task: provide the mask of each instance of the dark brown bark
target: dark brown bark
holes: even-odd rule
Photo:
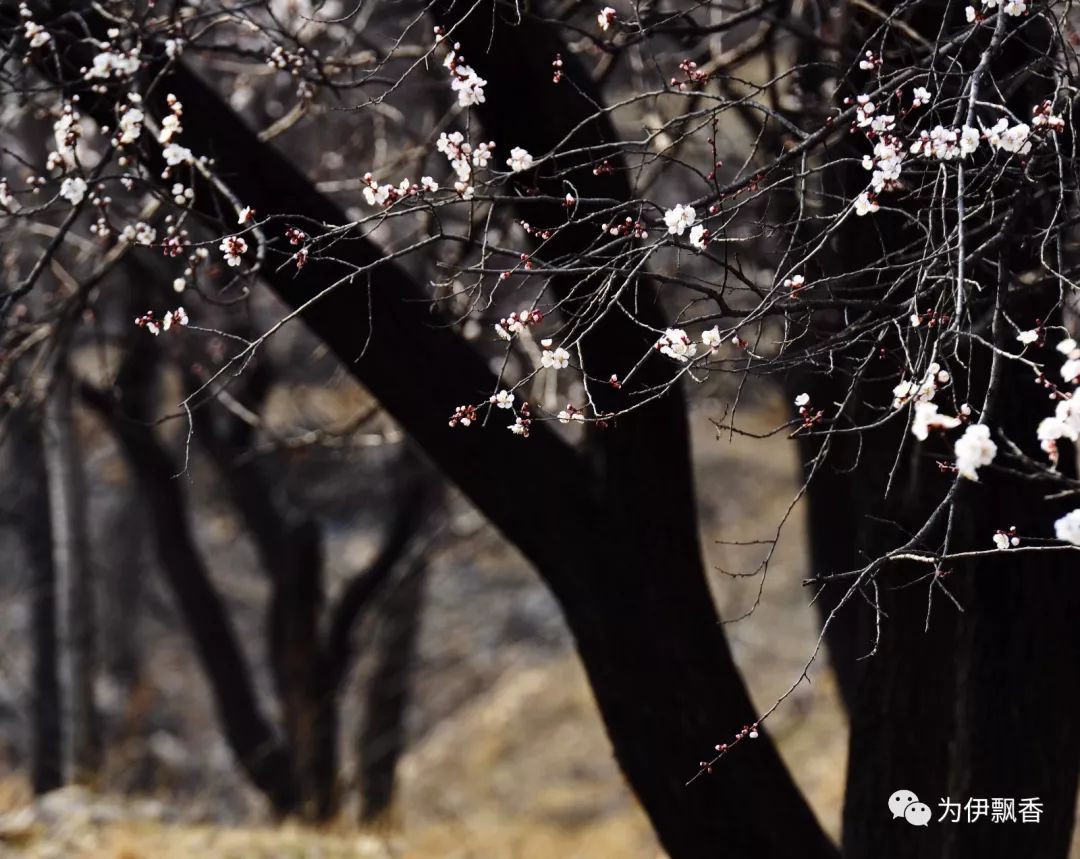
[[[391,810],[394,798],[397,765],[404,750],[406,738],[406,710],[409,701],[428,567],[422,558],[417,558],[384,600],[379,610],[378,625],[375,635],[376,665],[366,691],[366,713],[358,739],[359,783],[362,821],[370,823],[384,818]]]
[[[544,569],[566,613],[620,763],[647,810],[666,850],[675,858],[730,854],[828,856],[835,853],[766,736],[723,761],[713,776],[686,788],[686,777],[713,742],[724,741],[757,716],[734,663],[709,593],[700,551],[685,398],[678,389],[618,420],[612,428],[593,432],[587,442],[587,486],[598,504],[587,537],[570,537],[568,552],[581,562],[565,564],[574,573],[566,583]],[[526,140],[533,151],[548,152],[574,129],[566,148],[584,148],[587,154],[556,165],[569,173],[579,199],[629,201],[632,197],[607,114],[594,116],[604,101],[555,28],[533,19],[517,26],[513,7],[484,4],[462,19],[445,7],[442,12],[468,61],[488,82],[486,102],[477,109],[485,134],[508,148]],[[648,277],[641,277],[619,311],[611,308],[581,343],[586,373],[599,380],[636,364],[667,321],[659,298]],[[548,257],[581,253],[596,241],[596,224],[563,230],[543,248]],[[533,224],[556,225],[566,218],[560,207],[521,202],[519,216]],[[554,284],[571,309],[591,298],[593,284],[565,279]],[[655,353],[639,372],[641,388],[663,385],[672,371]],[[634,400],[598,384],[593,394],[601,408],[627,408]],[[557,53],[563,57],[564,82],[551,84],[551,62]],[[596,175],[591,168],[604,159],[615,171]]]
[[[9,431],[9,462],[15,481],[12,496],[19,499],[16,524],[30,576],[30,596],[32,640],[32,677],[30,714],[31,746],[31,780],[34,792],[40,795],[63,785],[63,754],[61,724],[61,689],[58,672],[58,647],[56,579],[52,550],[51,514],[46,489],[46,472],[41,434],[41,420],[23,408],[7,413],[5,426]]]
[[[59,361],[44,411],[44,446],[58,607],[61,683],[65,686],[62,725],[65,738],[64,747],[69,759],[65,768],[67,779],[78,784],[93,784],[101,767],[104,751],[94,692],[97,669],[97,611],[89,543],[86,479],[73,408],[73,380],[65,355]]]
[[[254,784],[266,794],[279,814],[288,814],[297,808],[298,797],[285,749],[259,707],[247,665],[226,610],[193,539],[188,522],[187,503],[176,464],[154,436],[152,427],[125,419],[108,396],[91,389],[84,389],[84,398],[103,417],[119,443],[137,479],[152,522],[153,537],[160,566],[190,632],[202,668],[211,686],[221,723],[227,739],[240,764]]]
[[[195,436],[213,461],[257,549],[263,567],[273,584],[268,618],[270,661],[282,714],[287,749],[300,797],[299,814],[311,821],[326,821],[336,813],[339,803],[338,766],[339,695],[353,657],[352,632],[399,563],[432,510],[438,493],[411,453],[404,455],[395,475],[404,487],[394,515],[386,525],[384,541],[371,566],[348,582],[336,604],[326,613],[320,529],[315,523],[275,500],[274,488],[257,461],[247,455],[253,434],[249,424],[209,404],[195,412]],[[259,403],[269,391],[271,374],[266,366],[257,366],[241,381],[243,406],[257,412]],[[324,612],[328,618],[325,638],[320,632]],[[189,388],[198,387],[189,379]]]
[[[884,567],[876,576],[877,595],[886,614],[875,654],[857,672],[850,691],[851,742],[844,815],[844,853],[853,857],[1066,857],[1075,817],[1080,739],[1073,714],[1080,708],[1080,628],[1073,620],[1080,608],[1080,581],[1069,553],[1015,554],[946,565],[941,581],[964,607],[959,612],[927,575],[934,569],[925,565]],[[857,539],[845,563],[842,549],[815,549],[815,561],[856,569],[917,532],[953,477],[939,473],[934,461],[952,459],[949,442],[934,439],[916,446],[904,427],[865,434],[858,469],[831,478],[819,494],[812,486],[810,504],[826,510],[846,503],[855,515],[842,515],[836,526],[853,529]],[[1022,535],[1046,534],[1049,524],[1073,505],[1047,499],[1048,486],[990,468],[976,485],[963,481],[952,522],[951,551],[987,549],[996,530],[1016,525]],[[1040,824],[932,823],[928,831],[884,820],[886,799],[895,789],[911,789],[935,810],[944,796],[963,803],[969,798],[1041,798],[1045,809]],[[1036,251],[1005,241],[1002,256],[972,262],[973,277],[992,285],[996,280],[996,293],[1010,319],[1053,324],[1059,289],[1055,283],[1016,284],[1014,273],[1037,267]],[[986,422],[994,431],[1019,444],[1032,457],[1043,457],[1034,436],[1034,417],[1047,411],[1045,392],[1032,382],[1030,370],[1006,361]],[[841,238],[844,271],[898,250],[914,237],[902,218],[848,219]],[[1009,76],[1014,110],[1027,111],[1040,100],[1044,84],[1036,76],[1025,77],[1046,34],[1029,26],[1024,39],[1010,39],[994,62],[995,77]],[[957,346],[965,360],[951,364],[957,400],[980,406],[993,377],[984,351]],[[831,641],[841,658],[851,661],[868,642],[873,644],[875,615],[861,599],[849,608],[842,636]],[[993,323],[995,288],[969,294],[969,313],[998,347],[1011,348]],[[1029,226],[1047,221],[1036,194],[1020,179],[1009,195],[1017,223]],[[927,4],[910,23],[931,37],[938,31],[945,4]],[[896,377],[860,386],[860,400],[881,405]],[[989,27],[969,47],[963,59],[972,68],[990,37]],[[859,31],[859,16],[848,22],[848,34],[855,53],[865,33]],[[887,473],[897,459],[892,497],[882,498]],[[924,548],[940,545],[944,524],[927,536]],[[853,464],[853,441],[840,457],[841,466]],[[1076,474],[1071,452],[1065,452],[1061,468]],[[814,532],[815,542],[830,540],[835,528]],[[876,514],[899,524],[895,529],[867,518]],[[864,294],[874,295],[881,285],[865,284]],[[928,630],[927,602],[934,595]]]

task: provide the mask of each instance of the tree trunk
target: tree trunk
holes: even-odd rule
[[[1080,580],[1069,552],[1002,555],[947,564],[936,579],[933,566],[889,564],[877,572],[870,598],[879,600],[881,630],[875,654],[855,670],[848,686],[852,729],[844,817],[844,853],[853,857],[952,859],[1028,855],[1063,859],[1068,853],[1076,805],[1080,738],[1072,725],[1080,702]],[[943,498],[954,475],[940,473],[935,461],[952,462],[951,442],[934,438],[916,445],[903,426],[863,433],[861,455],[856,461],[854,435],[848,435],[837,464],[858,469],[828,480],[823,496],[810,486],[810,504],[822,509],[844,497],[855,517],[814,529],[818,544],[834,540],[838,527],[859,537],[846,562],[834,546],[814,549],[815,561],[854,569],[896,547],[921,528],[931,508]],[[1075,504],[1047,499],[1045,486],[994,468],[976,483],[960,481],[948,547],[952,552],[991,549],[994,531],[1016,525],[1022,535],[1045,535],[1055,519]],[[1057,285],[1017,283],[1013,274],[1039,268],[1038,251],[1005,238],[1000,259],[983,254],[969,261],[970,276],[994,284],[1003,312],[1018,322],[1056,324]],[[911,789],[941,817],[940,800],[1040,797],[1045,807],[1040,824],[931,822],[929,830],[887,820],[886,799],[897,789]],[[1030,369],[1003,360],[1003,373],[984,422],[1035,458],[1043,458],[1033,431],[1039,415],[1048,412],[1045,390],[1033,382]],[[873,218],[848,218],[836,239],[836,274],[897,253],[917,235],[906,220],[883,212]],[[1045,53],[1047,33],[1032,25],[1021,38],[1008,38],[990,66],[998,79],[1010,79],[1008,99],[1015,111],[1028,111],[1044,97],[1045,82],[1029,68]],[[959,345],[951,367],[957,400],[981,406],[992,377],[986,352]],[[875,640],[876,612],[858,599],[830,642],[848,663]],[[1009,203],[1018,224],[1043,224],[1046,206],[1022,179],[1012,187],[996,186],[995,194]],[[880,26],[880,20],[855,9],[845,34],[853,57],[865,48],[863,37]],[[924,5],[908,23],[933,39],[944,16],[958,11],[936,3]],[[859,385],[860,403],[887,404],[895,368],[874,372],[877,383]],[[967,309],[973,328],[994,316],[994,288],[970,292]],[[973,69],[993,30],[987,26],[957,59]],[[831,178],[834,191],[867,181],[855,167],[839,167]],[[1010,349],[1011,335],[986,322],[986,334],[998,349]],[[945,523],[926,535],[922,548],[941,546]],[[1061,470],[1075,475],[1075,459],[1069,450],[1062,456]],[[892,498],[880,498],[895,461]],[[882,286],[868,281],[860,297],[873,297]],[[893,355],[898,344],[884,341],[873,346]],[[1050,349],[1025,356],[1047,362]],[[939,584],[955,596],[962,608],[958,611]],[[965,228],[976,228],[980,216],[972,215]],[[869,520],[874,514],[897,527]],[[918,207],[918,198],[900,205]]]
[[[153,525],[153,534],[158,560],[195,645],[200,664],[209,681],[225,736],[244,771],[256,786],[266,794],[278,815],[293,813],[299,800],[287,754],[259,707],[251,676],[225,607],[214,586],[189,529],[187,503],[173,462],[154,437],[152,427],[127,421],[106,395],[84,388],[84,398],[103,416],[118,440],[136,476]]]
[[[65,363],[61,360],[45,408],[44,434],[54,563],[58,582],[61,674],[67,706],[64,718],[65,748],[70,756],[67,769],[69,779],[78,784],[91,784],[99,772],[103,753],[94,696],[96,669],[96,609],[89,549],[85,476],[73,413],[73,379]]]
[[[362,821],[370,823],[385,818],[393,807],[397,765],[405,747],[406,733],[405,716],[409,700],[427,576],[427,566],[422,558],[417,558],[380,606],[374,647],[376,651],[376,666],[367,688],[365,718],[358,740],[359,780]]]
[[[35,794],[42,794],[63,785],[64,761],[61,727],[62,702],[58,670],[58,652],[56,578],[53,554],[51,521],[40,419],[19,408],[8,414],[7,425],[10,429],[9,466],[17,481],[12,487],[14,497],[18,499],[17,525],[30,576],[30,592],[32,635],[32,675],[30,728],[31,732],[31,781]]]

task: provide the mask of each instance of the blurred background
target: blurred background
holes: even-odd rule
[[[239,413],[257,425],[244,456],[286,522],[302,514],[320,525],[326,604],[340,602],[352,583],[374,572],[383,576],[359,611],[350,638],[352,659],[337,696],[337,807],[328,820],[277,823],[272,805],[241,771],[217,715],[216,699],[158,555],[147,488],[134,480],[129,460],[102,418],[91,409],[74,408],[69,429],[83,464],[93,636],[93,703],[102,756],[85,782],[32,798],[34,566],[25,520],[45,489],[24,450],[6,443],[0,549],[6,571],[0,582],[0,846],[29,856],[184,857],[200,850],[214,856],[655,857],[662,855],[646,820],[621,778],[557,605],[523,559],[414,453],[396,429],[301,329],[292,329],[258,359],[271,377],[251,411],[218,409],[216,433],[226,437]],[[781,434],[765,440],[719,434],[710,419],[720,420],[729,393],[718,389],[698,399],[692,416],[701,537],[729,638],[758,708],[765,710],[797,679],[816,642],[817,624],[806,588],[802,510],[787,511],[798,493],[796,446]],[[284,719],[267,633],[275,599],[260,551],[236,502],[236,482],[179,417],[161,424],[156,435],[178,463],[188,454],[188,469],[172,482],[187,498],[189,531],[250,671],[260,709],[275,724]],[[839,822],[845,765],[846,726],[824,658],[769,723],[786,761],[823,822],[835,836]],[[742,425],[750,431],[766,431],[785,421],[784,403],[766,381],[743,392]],[[113,370],[124,355],[87,345],[72,356],[73,376],[88,381]],[[165,371],[156,410],[173,411],[183,380]],[[771,540],[788,517],[765,576],[758,569],[769,545],[732,546],[724,541]],[[403,545],[389,548],[387,535],[410,509],[421,512],[405,524]],[[717,725],[717,736],[700,738],[705,753],[729,726]],[[263,295],[267,316],[280,311]],[[682,763],[690,777],[698,762]]]

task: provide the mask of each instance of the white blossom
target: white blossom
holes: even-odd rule
[[[1076,545],[1080,545],[1080,509],[1076,509],[1055,521],[1055,534],[1058,539]]]
[[[168,331],[174,324],[180,326],[186,326],[189,321],[188,315],[182,306],[173,311],[167,312],[163,318],[161,327],[163,331]]]
[[[490,402],[499,408],[504,409],[511,409],[514,405],[514,395],[509,391],[504,389],[499,391],[498,393],[490,397]]]
[[[1036,329],[1032,329],[1019,332],[1017,338],[1021,344],[1026,346],[1036,342],[1040,336]]]
[[[614,8],[608,6],[603,8],[597,16],[598,25],[602,31],[607,31],[615,19],[617,14]]]
[[[131,75],[138,71],[140,61],[136,55],[126,55],[110,51],[99,52],[93,59],[91,67],[85,71],[83,76],[85,80],[100,79],[105,79],[115,76]]]
[[[119,123],[119,129],[120,133],[117,138],[118,145],[127,145],[133,143],[140,137],[142,130],[142,124],[145,118],[143,112],[136,108],[129,108],[120,116]]]
[[[88,189],[88,186],[84,179],[78,176],[65,178],[61,184],[60,191],[60,196],[67,200],[72,206],[76,206],[83,200]]]
[[[156,231],[152,226],[144,222],[139,222],[133,225],[129,224],[121,231],[120,238],[124,241],[145,246],[152,246],[156,239]]]
[[[972,481],[978,481],[977,469],[990,464],[996,456],[997,450],[996,444],[991,440],[989,427],[984,424],[969,425],[961,437],[954,443],[954,452],[956,459],[956,467],[960,475]]]
[[[979,145],[980,137],[978,130],[970,126],[964,125],[961,131],[959,143],[959,149],[962,157],[966,156],[976,151]]]
[[[863,216],[879,211],[879,205],[875,200],[871,198],[867,192],[864,192],[855,199],[854,203],[855,211],[858,216]]]
[[[987,131],[987,140],[992,147],[1003,151],[1020,154],[1027,154],[1032,148],[1030,127],[1024,122],[1010,127],[1007,119],[1001,118],[996,124]]]
[[[247,250],[247,242],[242,236],[230,236],[224,238],[218,247],[224,254],[227,264],[231,267],[236,267],[240,265],[242,260],[242,256]]]
[[[930,90],[925,87],[915,87],[912,94],[913,96],[913,107],[918,107],[929,102],[932,97]]]
[[[678,204],[673,208],[666,211],[664,215],[664,220],[670,234],[682,236],[685,231],[695,223],[696,217],[696,210],[691,206],[682,204]]]
[[[175,166],[185,163],[192,163],[194,159],[192,152],[187,148],[175,143],[170,143],[163,148],[162,153],[164,159],[169,166]]]
[[[925,441],[928,437],[930,428],[950,429],[958,426],[962,423],[959,418],[938,413],[938,404],[925,400],[915,402],[911,430],[912,434],[921,441]]]
[[[708,245],[708,230],[703,224],[696,224],[690,229],[689,241],[692,246],[702,251]]]
[[[158,142],[162,144],[167,144],[172,142],[173,138],[182,132],[182,128],[179,115],[179,102],[175,102],[173,106],[174,112],[167,115],[162,119],[160,129],[158,136]]]
[[[510,156],[506,162],[513,172],[517,173],[531,169],[534,162],[532,155],[527,151],[520,147],[513,147],[510,152]]]
[[[804,392],[797,395],[794,399],[794,405],[799,408],[802,408],[809,405],[810,401],[810,395]]]
[[[670,328],[665,331],[663,336],[656,342],[655,346],[661,353],[681,362],[685,362],[696,356],[697,346],[690,339],[683,329]]]
[[[1080,376],[1080,358],[1071,358],[1063,363],[1061,370],[1061,374],[1063,379],[1068,382],[1076,382]]]
[[[454,76],[451,82],[451,87],[458,95],[458,102],[461,107],[467,107],[484,103],[486,99],[484,91],[487,81],[479,77],[471,67],[464,65],[458,65]]]
[[[713,328],[702,331],[701,340],[704,347],[710,350],[715,350],[722,344],[721,335],[717,326],[714,326]]]
[[[42,26],[31,20],[24,21],[24,34],[31,48],[37,48],[46,44],[51,41],[51,35]]]
[[[541,356],[541,363],[544,368],[559,370],[564,369],[569,365],[570,353],[560,346],[553,351],[548,349],[543,350]]]

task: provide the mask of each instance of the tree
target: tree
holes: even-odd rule
[[[618,760],[671,855],[835,855],[770,742],[740,679],[711,602],[698,546],[685,399],[691,383],[710,375],[783,377],[797,409],[780,431],[798,437],[807,465],[816,597],[853,723],[843,848],[852,855],[1013,855],[1024,847],[1063,856],[1073,824],[1079,751],[1067,721],[1077,694],[1076,589],[1069,573],[1080,537],[1075,451],[1080,353],[1069,334],[1075,304],[1071,230],[1076,183],[1071,103],[1075,58],[1064,5],[988,4],[967,11],[927,0],[900,5],[796,10],[784,4],[586,10],[489,4],[386,9],[364,33],[325,6],[268,3],[217,13],[237,45],[219,41],[203,10],[176,8],[118,24],[85,5],[61,15],[47,2],[7,18],[22,52],[51,85],[59,146],[47,179],[67,230],[87,204],[105,214],[104,241],[123,236],[185,260],[177,288],[216,289],[217,295],[259,277],[294,310],[261,336],[249,336],[184,405],[195,408],[225,387],[281,325],[300,317],[529,560],[555,593],[574,634]],[[420,93],[447,112],[437,123],[414,114],[393,137],[402,161],[360,179],[357,217],[318,191],[301,168],[306,159],[268,143],[316,114],[326,127],[362,118]],[[905,779],[919,778],[919,794],[1007,795],[1013,791],[1051,798],[1041,828],[896,828],[884,813],[884,798]],[[296,106],[257,136],[213,86],[188,70],[193,57],[256,56],[288,74]],[[152,227],[99,190],[125,178],[175,214]],[[138,320],[152,333],[198,336],[186,313],[174,308]],[[81,164],[77,141],[91,121],[111,129],[94,168]],[[1044,734],[1036,749],[1012,740],[1037,722]],[[398,181],[405,161],[439,176]],[[420,15],[437,23],[436,40],[416,36]],[[319,113],[323,93],[355,110]],[[1003,676],[1014,706],[993,707]],[[721,741],[687,788],[702,749]],[[717,428],[740,432],[734,407]],[[9,185],[10,208],[31,192]],[[11,300],[34,288],[33,268]]]

